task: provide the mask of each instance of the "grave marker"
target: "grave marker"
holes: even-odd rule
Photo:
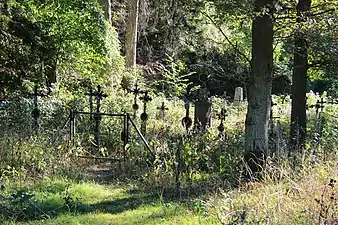
[[[194,102],[195,107],[194,122],[194,126],[196,129],[205,131],[207,127],[211,127],[211,119],[212,107],[213,97],[209,98],[210,94],[210,93],[207,88],[201,88],[198,94],[197,101]]]
[[[100,127],[101,117],[100,113],[101,101],[102,99],[108,96],[109,95],[104,94],[102,90],[100,85],[97,86],[97,91],[92,93],[93,94],[91,95],[96,97],[96,114],[94,115],[95,125],[95,133],[94,135],[96,144],[99,149],[100,147]]]
[[[38,132],[39,128],[39,123],[40,111],[38,105],[38,97],[43,97],[47,96],[46,94],[42,93],[43,92],[38,93],[38,87],[36,84],[34,88],[34,93],[32,94],[33,98],[34,109],[32,110],[31,114],[33,118],[33,130],[36,132]]]
[[[243,102],[244,97],[243,92],[243,88],[241,87],[236,87],[235,90],[234,101],[234,105],[238,106],[238,104],[239,106],[241,102]]]
[[[212,106],[212,101],[207,99],[202,99],[195,102],[195,121],[194,119],[195,126],[198,130],[203,129],[201,130],[206,130],[206,128],[211,126],[211,122]]]
[[[137,118],[136,117],[137,110],[139,109],[139,105],[137,103],[137,98],[140,93],[141,95],[141,92],[139,88],[138,87],[138,83],[135,83],[135,88],[132,90],[131,91],[134,95],[134,102],[132,107],[133,107],[134,114],[133,115],[133,119]]]
[[[169,109],[165,106],[165,102],[163,101],[160,107],[157,107],[158,110],[160,110],[162,116],[162,120],[165,121],[165,114],[166,110],[167,110]]]
[[[217,113],[219,120],[220,118],[221,122],[219,126],[217,128],[219,132],[219,138],[224,139],[228,138],[227,137],[227,133],[226,135],[225,128],[223,123],[224,121],[226,116],[228,116],[226,108],[222,108],[220,113],[218,115]]]
[[[146,124],[148,117],[148,115],[146,111],[147,109],[147,103],[151,101],[153,99],[148,95],[148,91],[142,91],[141,93],[145,94],[144,95],[144,96],[140,98],[143,102],[143,112],[140,117],[142,122],[141,125],[141,130],[144,136],[146,133]]]
[[[187,134],[188,133],[189,129],[190,128],[192,124],[192,120],[189,115],[190,105],[190,103],[188,99],[186,99],[185,104],[185,108],[186,112],[185,116],[182,120],[182,125],[186,130]]]

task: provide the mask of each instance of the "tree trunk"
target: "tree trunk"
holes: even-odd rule
[[[252,173],[260,171],[263,165],[265,157],[267,153],[268,145],[268,123],[271,105],[271,98],[273,63],[273,22],[271,14],[266,12],[271,12],[268,8],[273,5],[273,0],[255,0],[255,11],[258,15],[254,18],[252,26],[252,65],[248,90],[248,107],[245,125],[245,148],[246,152],[244,157]]]
[[[112,23],[111,8],[111,0],[99,0],[99,4],[101,5],[102,9],[104,12],[105,19],[109,22],[110,25]]]
[[[125,42],[125,52],[126,50],[125,57],[126,65],[128,68],[132,68],[136,67],[136,59],[137,39],[138,19],[139,4],[139,0],[129,0],[128,3],[128,15],[127,26]]]
[[[291,151],[296,152],[303,148],[304,148],[306,139],[306,101],[307,81],[308,59],[308,46],[307,41],[305,35],[302,30],[301,25],[295,33],[294,40],[294,59],[292,81],[292,98],[291,121],[290,133],[291,147]],[[305,18],[304,13],[310,10],[311,0],[299,0],[297,8],[297,22],[300,23],[307,21],[303,19]]]

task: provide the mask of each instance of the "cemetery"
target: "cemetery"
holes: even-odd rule
[[[335,1],[318,1],[298,0],[294,2],[274,1],[204,1],[124,0],[120,1],[100,0],[68,1],[6,0],[0,3],[0,224],[12,225],[45,224],[280,224],[338,224],[338,119],[337,36],[335,26],[337,18]]]

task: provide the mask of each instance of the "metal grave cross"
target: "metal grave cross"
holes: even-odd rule
[[[320,108],[322,112],[323,110],[325,102],[326,103],[328,103],[324,101],[322,97],[321,100],[317,100],[317,102],[313,105],[306,105],[307,110],[308,109],[311,108],[316,108],[316,118],[320,117],[319,116],[319,110]]]
[[[316,104],[314,105],[316,109],[316,117],[318,118],[320,116],[319,113],[319,108],[321,113],[322,112],[324,107],[325,102],[326,103],[322,97],[321,100],[317,100]]]
[[[144,135],[146,132],[146,122],[148,118],[148,115],[146,109],[147,111],[147,103],[151,101],[153,99],[147,94],[150,92],[146,91],[143,91],[139,92],[145,94],[139,99],[143,101],[143,112],[140,117],[142,122],[141,127],[141,129]]]
[[[190,127],[191,127],[192,123],[192,119],[189,116],[190,103],[188,99],[186,99],[185,104],[186,114],[184,118],[182,119],[182,123],[183,127],[187,130],[185,131],[188,132]]]
[[[163,101],[160,107],[157,107],[157,109],[161,111],[162,117],[163,122],[165,119],[165,111],[169,109],[165,106],[165,102]]]
[[[217,115],[218,117],[221,121],[220,125],[217,128],[219,132],[219,137],[224,139],[226,138],[226,134],[224,125],[225,117],[228,116],[227,111],[225,107],[224,107],[220,110],[222,111],[218,114]]]
[[[40,111],[38,107],[38,97],[43,97],[47,96],[47,95],[41,92],[39,94],[38,90],[38,86],[36,84],[34,88],[34,93],[32,94],[34,102],[33,101],[34,107],[34,108],[31,113],[33,118],[33,128],[36,133],[39,129],[39,123]]]
[[[138,83],[135,83],[135,88],[132,90],[131,91],[134,95],[134,102],[132,107],[133,107],[134,114],[133,117],[135,120],[137,111],[139,109],[139,105],[137,103],[137,98],[140,93],[141,95],[141,92],[139,88],[138,87]]]
[[[101,117],[100,113],[101,101],[102,99],[108,96],[109,95],[104,94],[102,90],[100,85],[97,86],[97,91],[93,93],[92,97],[93,96],[95,96],[96,100],[96,114],[94,115],[95,123],[95,141],[98,148],[100,148],[100,127]]]

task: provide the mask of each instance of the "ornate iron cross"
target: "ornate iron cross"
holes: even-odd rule
[[[135,88],[132,90],[131,91],[134,95],[134,102],[132,108],[133,106],[133,109],[134,113],[133,118],[136,118],[136,114],[138,109],[139,109],[139,105],[137,103],[137,98],[140,93],[141,95],[141,92],[139,88],[138,87],[138,83],[135,83]]]
[[[147,103],[151,101],[153,99],[147,94],[150,92],[146,91],[143,91],[139,92],[145,94],[139,99],[143,101],[143,112],[140,117],[142,121],[141,128],[144,134],[146,133],[146,122],[148,118],[148,115],[146,109],[147,111]]]
[[[96,114],[94,115],[95,123],[95,140],[98,148],[100,148],[100,126],[101,116],[100,114],[101,100],[109,95],[105,94],[104,94],[102,90],[100,85],[97,86],[97,91],[91,94],[93,98],[95,95],[96,101]]]

